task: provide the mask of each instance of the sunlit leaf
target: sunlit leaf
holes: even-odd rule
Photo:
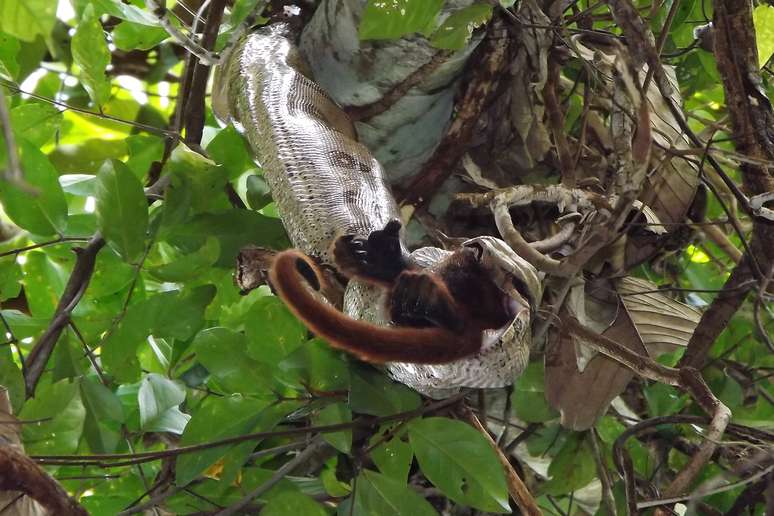
[[[105,105],[110,95],[110,85],[105,73],[107,66],[110,62],[110,55],[105,38],[102,27],[92,5],[88,5],[85,10],[80,22],[72,39],[71,47],[74,61],[80,67],[83,84],[93,101],[99,106]]]
[[[11,110],[11,125],[16,133],[31,143],[40,147],[53,138],[55,134],[59,129],[62,122],[62,115],[60,111],[54,107],[48,104],[38,103],[30,103],[21,105]]]
[[[33,190],[18,185],[5,183],[0,186],[0,198],[5,212],[12,221],[24,229],[40,235],[50,235],[64,232],[67,222],[67,207],[62,189],[57,179],[57,172],[48,159],[33,143],[21,138],[18,142],[20,153],[20,157],[24,180]]]
[[[774,6],[768,5],[764,3],[754,8],[753,13],[753,23],[755,28],[756,36],[757,48],[760,66],[763,67],[768,61],[774,53]]]
[[[476,3],[455,12],[445,20],[433,35],[431,39],[432,45],[438,48],[454,50],[459,50],[463,48],[470,38],[474,30],[486,24],[491,17],[492,13],[492,6],[488,4]]]
[[[361,39],[395,39],[407,34],[418,32],[426,32],[430,30],[440,9],[443,4],[443,0],[369,0],[363,12],[359,29],[359,35]]]
[[[154,27],[139,23],[135,23],[130,21],[123,21],[115,26],[112,33],[112,39],[117,48],[125,51],[138,50],[148,50],[156,46],[170,35],[161,27]]]
[[[49,0],[0,0],[0,27],[3,31],[24,41],[33,41],[38,35],[49,38],[56,21],[56,2]]]
[[[17,55],[20,49],[20,45],[18,40],[12,36],[8,34],[0,32],[0,76],[8,80],[17,80],[20,71],[20,67],[17,59]]]

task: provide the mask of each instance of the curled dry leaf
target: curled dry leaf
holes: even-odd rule
[[[585,347],[580,339],[560,328],[550,336],[546,351],[545,393],[549,404],[560,412],[562,425],[575,430],[583,430],[592,426],[600,416],[604,414],[611,401],[623,391],[634,376],[633,372],[608,357],[598,354],[589,357],[584,353],[579,355],[578,348]],[[656,292],[657,286],[645,280],[631,277],[624,277],[614,283],[617,314],[614,321],[601,333],[631,349],[654,358],[662,354],[686,346],[700,318],[700,313],[697,309],[670,298],[664,293]],[[600,311],[598,299],[593,305],[587,289],[584,311]]]

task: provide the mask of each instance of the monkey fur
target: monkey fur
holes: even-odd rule
[[[474,249],[464,247],[429,269],[419,269],[409,260],[398,239],[399,223],[391,221],[383,230],[374,232],[367,238],[339,237],[334,244],[334,258],[340,271],[346,275],[378,286],[388,291],[386,308],[395,326],[386,327],[351,318],[315,297],[309,289],[323,286],[325,280],[317,264],[304,254],[296,250],[283,251],[275,257],[270,275],[272,285],[291,311],[315,333],[326,340],[334,347],[351,353],[364,361],[375,363],[402,362],[421,364],[441,364],[451,362],[476,353],[483,343],[483,330],[503,327],[510,318],[502,293],[479,265]]]

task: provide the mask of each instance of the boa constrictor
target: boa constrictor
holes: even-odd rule
[[[246,137],[261,164],[282,221],[295,247],[329,265],[333,264],[330,248],[334,238],[343,234],[366,236],[399,216],[396,204],[385,182],[383,169],[366,147],[359,143],[353,125],[343,111],[312,79],[308,67],[291,39],[289,29],[282,24],[275,24],[243,37],[228,53],[216,75],[213,93],[213,110],[223,123],[232,122]],[[537,306],[542,292],[536,270],[516,254],[503,241],[490,237],[478,237],[463,243],[483,249],[480,262],[498,286],[519,308],[513,319],[506,327],[488,332],[479,354],[444,365],[389,363],[384,366],[393,378],[426,395],[437,398],[448,396],[462,387],[483,388],[509,386],[525,367],[529,357],[531,307]],[[352,279],[345,290],[344,310],[349,316],[387,325],[382,290]],[[443,259],[450,252],[427,246],[410,254],[415,262],[426,267]],[[528,300],[521,296],[513,285],[520,285]]]

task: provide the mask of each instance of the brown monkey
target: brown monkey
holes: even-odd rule
[[[407,362],[421,364],[436,364],[447,363],[476,353],[483,343],[483,329],[503,327],[510,319],[507,299],[479,265],[474,248],[463,248],[430,269],[422,270],[411,263],[398,238],[400,223],[393,221],[382,230],[373,232],[368,238],[339,237],[334,245],[335,262],[345,274],[388,289],[387,308],[395,327],[385,327],[354,319],[317,299],[309,290],[308,284],[319,288],[325,281],[316,263],[301,252],[293,250],[281,252],[275,258],[270,274],[272,285],[294,314],[314,332],[325,339],[333,346],[351,353],[367,362]]]

